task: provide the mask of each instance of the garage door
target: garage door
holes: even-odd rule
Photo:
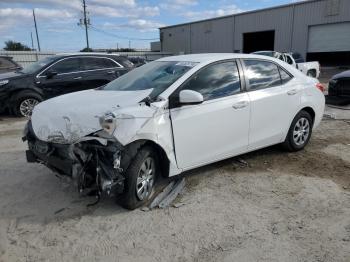
[[[309,27],[309,41],[308,52],[333,52],[350,51],[350,21],[345,23],[340,23],[324,25],[314,26]]]

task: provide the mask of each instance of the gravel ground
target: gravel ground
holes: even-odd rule
[[[146,212],[140,210],[128,211],[115,204],[113,199],[105,199],[95,206],[87,207],[95,199],[79,197],[77,192],[67,181],[61,180],[43,165],[26,163],[24,151],[27,147],[20,139],[25,120],[0,117],[0,261],[170,261],[251,261],[350,262],[350,112],[328,108],[328,116],[336,115],[339,120],[325,119],[314,133],[309,145],[305,150],[297,153],[285,153],[277,147],[272,147],[197,169],[184,175],[187,183],[184,193],[178,198],[179,208],[156,209]]]

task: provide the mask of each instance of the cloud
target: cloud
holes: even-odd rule
[[[181,14],[182,16],[187,18],[190,20],[201,20],[209,18],[224,16],[242,12],[245,11],[235,6],[237,5],[227,5],[229,6],[224,6],[218,9],[214,10],[191,11],[188,11]]]
[[[121,29],[126,29],[124,28],[133,29],[142,32],[149,32],[156,31],[161,27],[165,26],[165,24],[154,21],[142,19],[132,19],[127,22],[128,23],[122,24],[116,24],[110,23],[108,22],[104,23],[103,28],[106,29],[110,30]]]
[[[70,24],[71,27],[76,25],[81,16],[82,6],[81,0],[0,0],[2,5],[4,3],[9,4],[15,3],[20,8],[16,7],[0,8],[0,29],[2,32],[12,29],[18,29],[20,25],[33,25],[32,16],[32,9],[20,4],[31,4],[35,7],[36,15],[42,30],[49,28],[56,28],[62,32],[69,30],[69,28],[62,28],[63,23]],[[96,18],[102,17],[107,18],[126,18],[136,20],[145,17],[151,17],[158,16],[160,13],[159,7],[155,6],[145,6],[139,5],[133,0],[88,0],[87,4],[89,15],[92,21]],[[45,20],[45,23],[40,23],[40,20]],[[52,32],[52,30],[47,30]]]
[[[101,16],[125,18],[132,17],[134,18],[143,16],[147,16],[151,17],[153,16],[157,16],[160,14],[158,6],[152,7],[147,6],[143,7],[137,7],[130,9],[120,9],[107,6],[90,5],[89,11],[93,17],[94,15],[98,16]]]
[[[160,4],[160,6],[161,8],[167,10],[179,10],[184,8],[188,8],[190,6],[194,6],[198,4],[197,0],[167,0]]]
[[[33,25],[33,13],[32,9],[24,8],[4,8],[0,10],[0,18],[1,22],[0,27],[0,31],[5,31],[23,24],[28,25]],[[71,21],[75,18],[75,14],[67,10],[60,10],[41,8],[35,8],[35,12],[37,20],[45,21],[45,23],[48,21],[54,21],[57,23],[62,24],[63,22],[67,22]]]

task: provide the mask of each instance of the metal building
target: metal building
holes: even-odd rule
[[[350,64],[350,0],[309,0],[270,8],[236,14],[227,16],[160,28],[161,49],[166,52],[181,53],[226,52],[241,52],[248,53],[263,50],[274,50],[284,52],[298,52],[309,60],[318,60],[324,64],[338,63]]]

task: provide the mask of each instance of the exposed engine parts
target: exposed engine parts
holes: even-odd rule
[[[90,195],[94,194],[99,198],[104,195],[109,196],[117,195],[122,193],[124,189],[124,182],[125,178],[123,173],[127,168],[130,162],[137,152],[138,147],[143,143],[135,143],[128,146],[124,147],[116,141],[114,141],[99,137],[90,137],[80,142],[69,145],[43,142],[34,137],[30,124],[23,140],[28,140],[29,150],[27,152],[27,159],[33,162],[40,162],[44,164],[54,171],[71,177],[77,187],[80,194],[85,195]]]

